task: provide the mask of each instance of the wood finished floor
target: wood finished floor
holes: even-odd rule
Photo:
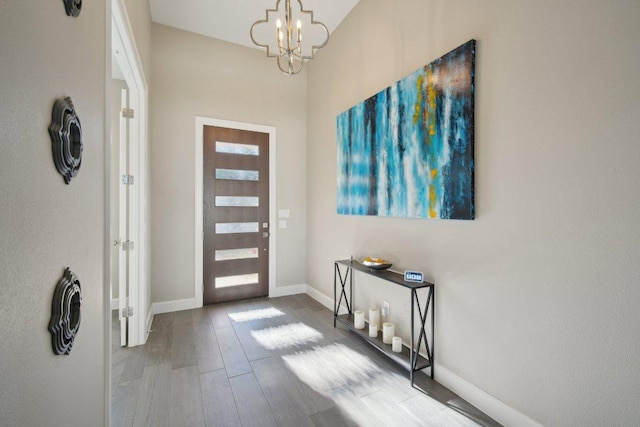
[[[332,313],[307,295],[251,300],[155,316],[147,345],[121,349],[117,321],[113,321],[112,364],[112,426],[332,426],[499,426],[496,422],[450,391],[420,372],[417,376],[415,389],[410,386],[407,373],[351,332],[341,327],[333,328]]]

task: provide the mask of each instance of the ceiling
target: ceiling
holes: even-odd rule
[[[249,33],[251,26],[255,21],[265,19],[267,9],[274,9],[277,0],[191,0],[187,1],[165,0],[149,0],[151,9],[152,21],[158,23],[210,37],[253,48],[259,48],[252,43]],[[326,25],[331,34],[360,0],[303,0],[304,9],[313,11],[315,20],[321,22]]]

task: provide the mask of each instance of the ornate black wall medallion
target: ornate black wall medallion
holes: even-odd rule
[[[81,11],[82,4],[82,0],[63,0],[65,7],[66,14],[69,16],[78,17]]]
[[[69,354],[80,325],[80,320],[81,292],[80,283],[75,274],[68,268],[66,268],[62,277],[56,287],[53,298],[52,307],[52,314],[48,329],[52,335],[52,344],[54,353],[57,355]]]
[[[52,113],[52,121],[48,129],[51,137],[54,162],[57,170],[64,178],[65,183],[68,184],[72,178],[76,176],[81,165],[83,146],[81,125],[70,97],[66,97],[55,101]]]

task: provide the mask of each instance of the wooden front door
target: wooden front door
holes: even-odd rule
[[[257,132],[210,126],[204,126],[203,208],[204,230],[203,256],[204,290],[203,300],[206,304],[268,295],[269,223],[269,134]]]

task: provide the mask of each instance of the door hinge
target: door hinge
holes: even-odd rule
[[[122,242],[122,249],[126,251],[129,251],[134,249],[134,242],[129,240]]]
[[[127,185],[134,185],[134,176],[132,175],[122,175],[122,184]]]
[[[122,317],[125,318],[133,317],[134,311],[133,307],[126,307],[122,309]]]
[[[125,118],[129,119],[133,119],[134,117],[134,109],[124,108],[122,110],[122,116]]]

